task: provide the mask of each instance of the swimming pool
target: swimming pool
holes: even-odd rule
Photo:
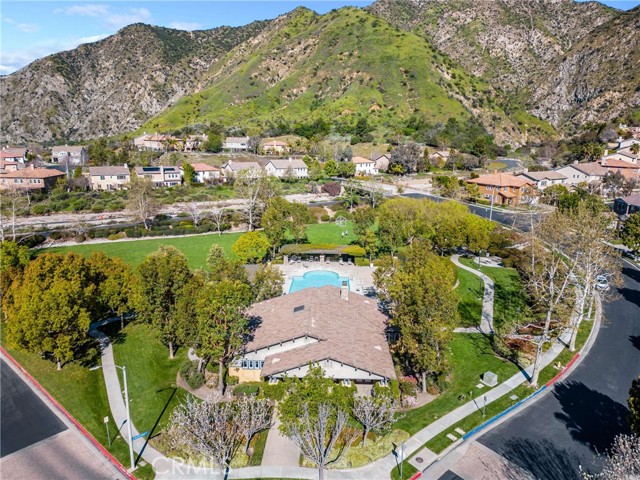
[[[341,287],[343,281],[347,281],[347,285],[350,289],[350,285],[348,277],[341,277],[336,273],[329,271],[322,270],[318,271],[314,271],[306,272],[302,277],[293,277],[289,292],[290,293],[312,287],[320,287],[328,285],[332,285],[337,287]]]

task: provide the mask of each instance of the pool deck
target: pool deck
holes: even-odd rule
[[[304,261],[306,262],[284,265],[277,265],[281,270],[285,276],[284,291],[288,293],[292,282],[292,278],[302,276],[306,273],[312,271],[330,271],[335,273],[342,277],[349,277],[350,291],[362,294],[373,285],[373,279],[372,274],[375,268],[367,267],[361,267],[353,265],[341,265],[337,262],[323,263],[318,262]]]

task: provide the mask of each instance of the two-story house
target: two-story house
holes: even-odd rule
[[[281,178],[285,177],[298,178],[308,178],[308,168],[304,161],[300,159],[294,159],[290,158],[288,159],[276,159],[268,161],[265,166],[265,172],[269,175],[275,176]]]
[[[529,180],[534,183],[537,188],[541,191],[550,186],[557,185],[563,185],[567,178],[563,175],[555,171],[551,170],[552,171],[530,172],[526,172],[515,176],[520,177]]]
[[[597,162],[590,162],[588,163],[577,163],[571,164],[555,169],[556,172],[561,174],[566,177],[565,185],[570,186],[575,186],[581,183],[590,183],[600,181],[607,175],[607,169],[603,167]]]
[[[257,176],[262,169],[259,163],[252,161],[242,162],[230,160],[222,166],[222,172],[225,177],[232,177],[243,171],[250,171],[252,176],[253,175]]]
[[[123,166],[109,166],[89,167],[89,177],[92,190],[116,190],[125,189],[131,180],[130,170],[126,164]]]
[[[52,147],[52,161],[60,163],[67,162],[77,165],[86,165],[89,160],[88,150],[87,147],[82,145],[72,146],[64,145],[66,146],[56,146]]]
[[[376,166],[376,162],[372,160],[363,157],[355,156],[351,160],[355,165],[355,175],[365,176],[378,174],[378,170]]]
[[[192,166],[194,168],[195,174],[194,181],[198,183],[205,183],[209,181],[217,180],[221,178],[221,169],[217,167],[202,163],[193,163]],[[184,178],[184,170],[182,166],[179,168]]]
[[[521,203],[531,201],[535,196],[535,185],[534,181],[524,178],[517,177],[507,173],[494,173],[467,180],[468,183],[478,184],[480,193],[484,199],[489,200],[494,204],[499,205],[517,205]]]
[[[0,176],[0,187],[4,189],[22,189],[47,191],[54,187],[58,179],[65,177],[65,173],[54,169],[42,168],[37,168],[31,165],[29,167],[5,173]]]
[[[263,143],[261,148],[264,154],[281,155],[288,153],[290,150],[289,144],[286,142],[273,139],[275,140],[265,140]]]
[[[227,137],[223,143],[223,150],[232,151],[244,151],[248,150],[248,146],[249,138],[248,136],[244,137]]]
[[[24,164],[27,160],[27,156],[28,150],[23,147],[7,147],[9,146],[3,148],[0,152],[0,159],[8,161],[13,161]]]
[[[182,175],[179,167],[175,166],[157,166],[153,167],[136,167],[135,170],[136,175],[141,178],[145,178],[150,179],[154,187],[166,187],[177,186],[182,183]]]

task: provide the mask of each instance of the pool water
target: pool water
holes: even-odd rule
[[[328,285],[332,285],[337,287],[341,287],[343,281],[347,281],[347,285],[350,289],[349,279],[346,277],[341,277],[336,273],[329,271],[311,271],[306,273],[300,277],[293,277],[289,292],[290,293],[312,287],[320,287]]]

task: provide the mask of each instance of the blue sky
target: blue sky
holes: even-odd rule
[[[1,0],[0,5],[0,75],[10,73],[41,57],[57,52],[74,48],[80,44],[100,40],[129,24],[139,22],[187,30],[214,28],[223,25],[238,26],[257,20],[273,18],[302,5],[321,13],[346,5],[352,5],[362,7],[370,4],[373,0],[339,0],[295,1],[284,0],[230,1],[145,1],[131,2],[123,0],[117,1],[33,1],[27,0],[13,1]],[[606,0],[601,2],[620,9],[629,9],[639,4],[640,0]]]

